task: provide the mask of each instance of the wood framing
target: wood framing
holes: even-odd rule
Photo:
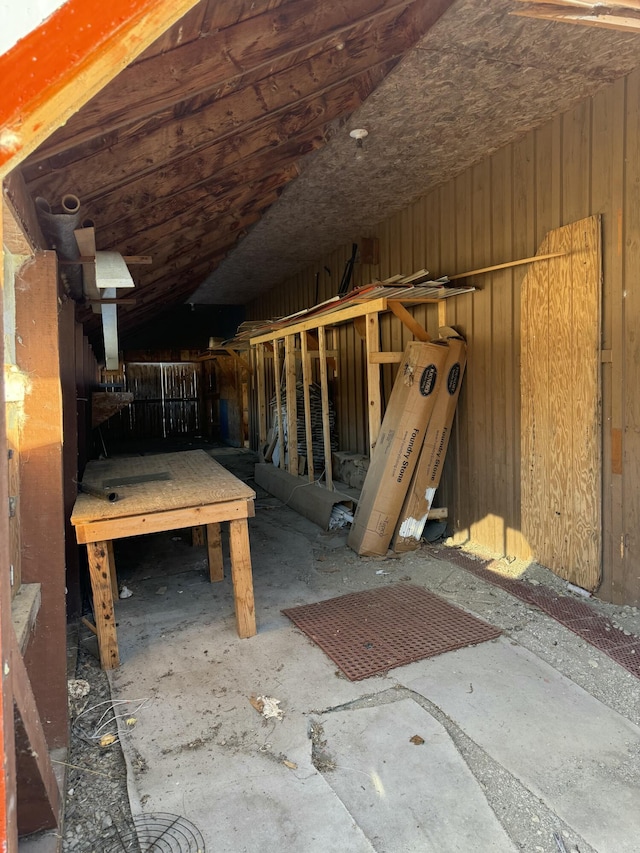
[[[66,745],[68,737],[66,682],[66,658],[59,653],[66,643],[65,568],[65,530],[63,460],[63,411],[60,373],[59,306],[56,256],[53,251],[37,254],[20,269],[16,282],[16,333],[20,342],[16,350],[18,368],[30,379],[24,401],[24,424],[20,438],[20,485],[22,564],[22,578],[25,583],[42,583],[42,604],[38,619],[39,628],[28,648],[25,660],[50,748]]]
[[[96,0],[67,0],[46,22],[32,31],[5,54],[0,55],[0,75],[7,92],[0,110],[0,125],[3,129],[0,141],[0,177],[4,177],[22,160],[110,81],[149,45],[192,7],[198,0],[116,0],[106,5]],[[40,60],[34,65],[34,55]]]
[[[119,488],[124,499],[111,503],[82,492],[78,497],[71,520],[75,528],[78,544],[87,544],[87,549],[101,664],[104,669],[117,668],[120,662],[117,638],[114,601],[117,595],[116,571],[112,545],[112,539],[206,525],[210,576],[212,582],[223,580],[220,522],[230,522],[232,572],[238,632],[241,637],[253,636],[256,632],[251,573],[251,561],[246,519],[254,515],[254,492],[201,450],[128,459],[93,460],[87,467],[83,480],[95,488],[103,488],[105,481],[126,480]],[[133,469],[141,480],[136,483],[127,482]]]

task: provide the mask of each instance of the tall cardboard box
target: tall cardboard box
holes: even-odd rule
[[[383,555],[387,552],[398,518],[425,436],[427,427],[437,396],[448,353],[447,342],[424,343],[415,341],[408,344],[400,364],[390,399],[386,410],[348,539],[348,545],[360,555]]]
[[[466,342],[452,329],[444,327],[440,329],[440,337],[447,339],[448,353],[443,379],[428,426],[425,439],[420,454],[399,518],[392,544],[393,550],[399,552],[414,550],[418,547],[441,476],[466,363]]]

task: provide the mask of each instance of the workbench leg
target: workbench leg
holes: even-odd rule
[[[247,638],[253,636],[257,633],[256,625],[249,537],[247,519],[230,520],[230,549],[236,617],[238,635],[242,638]]]
[[[192,536],[192,547],[204,546],[205,542],[205,530],[204,525],[199,525],[191,528]]]
[[[103,669],[112,669],[119,666],[119,657],[111,581],[111,576],[110,542],[104,541],[87,544],[88,560],[93,596],[96,627],[101,665]]]
[[[119,592],[114,552],[113,541],[109,540],[106,544],[108,553],[108,560],[110,572],[110,578],[112,595],[115,600],[119,597]]]
[[[207,525],[207,538],[208,558],[210,577],[211,582],[218,582],[224,580],[223,558],[220,523],[211,523]]]

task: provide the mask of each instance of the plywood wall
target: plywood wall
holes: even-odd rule
[[[549,230],[595,214],[603,214],[602,390],[603,438],[603,582],[599,595],[613,601],[640,604],[640,334],[640,158],[640,71],[635,72],[464,172],[362,236],[377,236],[380,241],[380,265],[373,267],[356,266],[355,284],[427,267],[434,275],[450,274],[534,254]],[[459,404],[457,426],[442,487],[452,511],[458,541],[471,540],[503,555],[527,557],[531,550],[521,531],[520,478],[520,289],[525,267],[477,278],[480,291],[449,302],[448,322],[465,334],[469,344],[468,369]],[[335,294],[351,248],[347,245],[249,306],[249,316],[258,319],[285,314],[314,303],[319,300]],[[353,329],[340,331],[341,352],[336,396],[341,448],[365,452],[366,442],[362,344]],[[407,334],[396,320],[386,317],[382,325],[383,347],[401,349]],[[435,332],[436,314],[421,308],[420,318]],[[385,372],[385,392],[390,392],[391,367]]]

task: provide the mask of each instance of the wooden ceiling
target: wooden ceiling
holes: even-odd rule
[[[278,198],[285,186],[299,174],[301,160],[326,144],[336,126],[360,106],[417,40],[422,37],[451,4],[452,0],[259,0],[203,0],[26,160],[21,170],[32,198],[42,196],[54,207],[66,192],[79,196],[84,215],[95,222],[97,249],[114,249],[125,255],[152,255],[152,266],[133,268],[138,304],[118,310],[123,330],[148,322],[158,312],[185,300]],[[97,323],[88,312],[83,316],[90,328]]]

